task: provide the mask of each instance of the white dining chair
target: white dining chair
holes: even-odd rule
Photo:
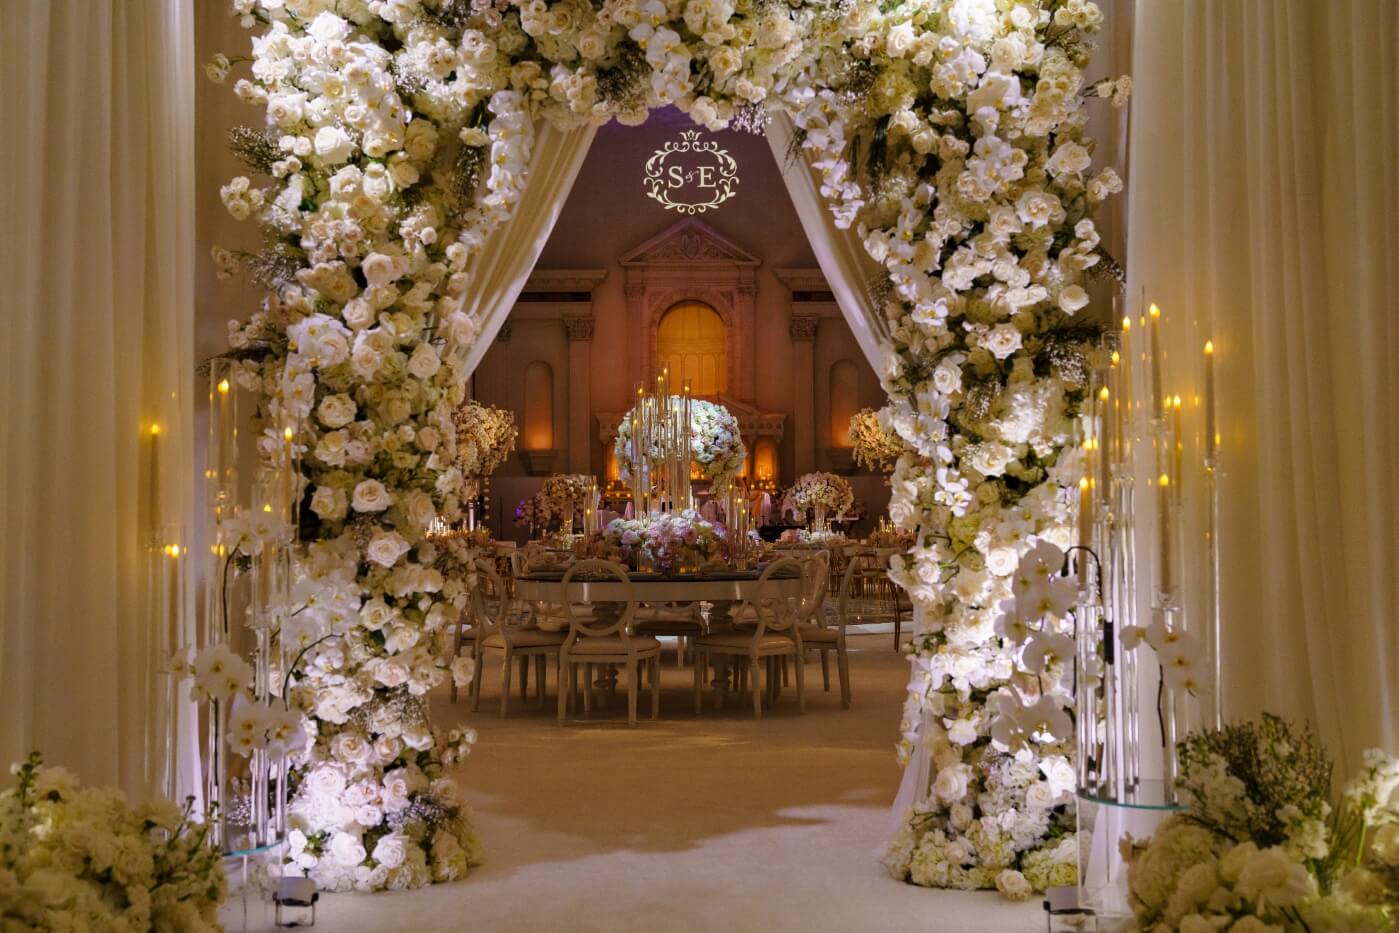
[[[472,711],[479,710],[481,689],[486,667],[484,661],[493,657],[500,657],[501,680],[500,717],[508,715],[513,660],[520,659],[521,701],[527,698],[530,661],[535,664],[537,701],[542,706],[545,699],[548,658],[557,656],[566,637],[564,631],[547,631],[522,621],[512,610],[513,602],[491,561],[478,560],[475,565],[476,584],[472,589],[471,606],[476,642],[477,671],[472,685]]]
[[[801,594],[785,595],[780,580],[803,576],[801,563],[791,558],[780,558],[767,566],[759,578],[755,596],[741,604],[738,617],[753,620],[751,624],[737,624],[732,631],[710,633],[695,639],[692,645],[697,669],[704,670],[711,655],[747,664],[747,675],[751,690],[755,718],[761,718],[763,704],[760,672],[766,667],[766,685],[770,703],[775,701],[780,679],[779,660],[789,658],[794,660],[799,710],[805,713],[804,655],[799,627],[802,602]],[[698,677],[695,686],[696,704],[699,708],[701,685]]]
[[[636,726],[638,689],[641,665],[647,665],[650,680],[653,720],[659,716],[661,643],[655,637],[632,634],[629,629],[636,613],[637,601],[631,580],[623,566],[603,560],[583,560],[572,564],[564,575],[562,583],[563,598],[569,613],[569,629],[559,652],[558,697],[558,718],[561,725],[566,721],[576,687],[577,667],[584,666],[583,702],[585,715],[591,711],[593,665],[617,665],[626,671],[629,725]],[[619,586],[623,598],[595,606],[580,598],[577,587],[586,582],[605,582]]]

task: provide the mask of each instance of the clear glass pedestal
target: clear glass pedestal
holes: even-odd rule
[[[1119,844],[1123,836],[1129,834],[1137,839],[1149,838],[1163,819],[1182,808],[1167,796],[1165,783],[1160,780],[1143,780],[1135,788],[1119,794],[1080,790],[1077,799],[1079,853],[1078,860],[1079,881],[1076,905],[1097,919],[1096,929],[1106,931],[1124,928],[1133,915],[1128,900],[1127,866],[1120,853]]]

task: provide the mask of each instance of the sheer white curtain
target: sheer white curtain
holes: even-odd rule
[[[1140,2],[1137,12],[1132,138],[1133,199],[1129,221],[1129,293],[1157,302],[1165,313],[1168,377],[1188,401],[1199,392],[1203,342],[1212,338],[1217,350],[1222,478],[1221,534],[1226,718],[1240,718],[1267,709],[1312,721],[1332,752],[1349,766],[1368,745],[1399,746],[1399,437],[1395,420],[1399,402],[1399,77],[1392,50],[1399,44],[1399,6],[1387,0],[1209,2]],[[1197,602],[1202,581],[1199,560],[1187,562],[1188,598]],[[1187,403],[1187,428],[1195,452],[1201,439],[1198,409]]]
[[[490,234],[470,271],[471,282],[462,307],[482,324],[480,336],[468,354],[466,372],[475,371],[523,289],[557,221],[595,135],[597,127],[592,125],[562,131],[543,121],[536,128],[526,188],[511,220]]]
[[[882,372],[884,355],[881,345],[885,331],[880,309],[874,308],[869,300],[869,287],[880,277],[881,269],[869,256],[855,230],[837,228],[821,191],[819,180],[804,157],[792,150],[795,126],[785,113],[775,112],[768,128],[767,138],[811,247],[844,317],[868,362],[877,373]]]
[[[7,232],[0,256],[5,340],[0,346],[4,404],[0,406],[0,758],[7,763],[35,749],[92,782],[117,783],[138,796],[164,785],[173,762],[164,741],[173,692],[157,667],[180,635],[147,610],[147,568],[157,503],[161,524],[177,528],[188,519],[192,485],[191,424],[193,270],[193,39],[190,0],[134,3],[81,0],[9,0],[0,6],[0,86],[3,97],[3,219]],[[151,424],[160,426],[159,455],[152,464]]]

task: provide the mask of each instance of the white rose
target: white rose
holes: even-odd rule
[[[1021,347],[1022,343],[1022,336],[1019,330],[1011,324],[999,324],[981,337],[980,344],[998,359],[1004,360]]]
[[[366,479],[357,484],[353,493],[352,504],[354,509],[359,512],[382,512],[392,504],[392,498],[382,482],[372,479]]]
[[[1010,901],[1022,901],[1028,899],[1033,893],[1033,888],[1021,872],[1011,869],[1007,869],[1000,872],[996,878],[996,886],[999,892]]]
[[[1033,809],[1047,809],[1053,806],[1057,800],[1059,795],[1049,783],[1044,781],[1038,781],[1026,790],[1026,805]]]
[[[364,297],[356,297],[346,304],[341,312],[346,323],[355,330],[361,330],[372,324],[375,319],[374,309]]]
[[[409,373],[418,378],[424,380],[430,379],[440,369],[440,360],[436,349],[430,344],[422,343],[415,348],[409,360],[407,368]]]
[[[420,722],[403,729],[402,736],[404,742],[411,748],[417,751],[426,751],[432,747],[433,739],[430,728]]]
[[[401,740],[396,737],[383,736],[373,742],[374,753],[381,765],[394,761],[400,753],[403,747]]]
[[[386,812],[391,813],[400,812],[408,806],[411,786],[406,774],[403,769],[397,769],[386,774],[384,778],[382,798]]]
[[[394,257],[378,252],[372,252],[365,257],[361,263],[361,270],[369,286],[381,286],[389,284],[397,280],[407,271]]]
[[[395,531],[387,531],[377,530],[366,548],[366,555],[368,559],[385,567],[393,567],[401,557],[410,550],[410,544]]]
[[[347,499],[343,491],[336,487],[320,486],[314,491],[310,505],[312,511],[320,518],[325,521],[338,521],[346,515],[348,508]]]
[[[367,854],[359,837],[349,833],[337,832],[332,838],[329,848],[329,854],[335,862],[345,868],[352,868],[361,864],[365,859]]]
[[[1076,284],[1068,286],[1061,290],[1059,298],[1059,305],[1065,312],[1072,314],[1087,305],[1089,301],[1089,297],[1085,289]]]
[[[425,529],[431,524],[436,517],[436,511],[431,496],[419,490],[412,490],[403,497],[402,502],[404,513],[412,524],[418,528]]]
[[[995,547],[986,556],[986,567],[993,574],[1000,577],[1005,577],[1013,573],[1019,562],[1018,552],[1013,548],[1005,547]]]
[[[949,361],[945,361],[937,366],[933,374],[933,383],[936,389],[944,394],[951,394],[961,389],[962,381],[962,371],[960,365]]]
[[[348,424],[355,418],[357,407],[347,394],[337,393],[324,397],[317,409],[319,418],[323,424],[332,429],[338,429]]]
[[[326,126],[317,131],[314,141],[314,151],[322,159],[331,164],[336,164],[346,161],[353,152],[353,142],[347,134],[337,126]]]
[[[336,758],[347,763],[361,763],[368,758],[370,751],[369,743],[360,735],[352,732],[343,732],[334,737],[331,743],[331,754]]]
[[[373,859],[381,865],[390,869],[396,868],[403,863],[407,856],[409,840],[406,835],[399,833],[392,833],[379,839],[373,852]]]
[[[974,722],[967,719],[957,719],[947,728],[947,738],[951,743],[961,746],[969,745],[975,742],[977,738],[977,730]]]
[[[961,800],[966,796],[968,788],[968,778],[965,767],[959,765],[940,769],[933,784],[933,790],[936,795],[945,802],[950,803]]]
[[[474,678],[476,665],[475,660],[469,656],[459,655],[454,660],[451,666],[451,675],[454,684],[459,688],[468,686]]]
[[[441,445],[441,436],[437,429],[430,426],[418,430],[415,440],[418,447],[422,450],[428,452],[433,452]]]

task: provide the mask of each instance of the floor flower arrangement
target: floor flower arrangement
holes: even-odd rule
[[[1216,931],[1311,933],[1378,933],[1393,930],[1399,919],[1399,760],[1378,750],[1367,751],[1363,770],[1344,787],[1337,807],[1332,806],[1332,762],[1309,730],[1299,730],[1277,716],[1265,715],[1261,720],[1190,735],[1178,745],[1181,771],[1176,783],[1185,811],[1167,818],[1149,840],[1123,839],[1121,852],[1129,865],[1130,900],[1139,929],[1152,933],[1210,933]]]
[[[37,754],[10,768],[17,784],[0,792],[0,928],[7,930],[143,930],[220,931],[217,912],[227,893],[219,852],[210,842],[208,829],[189,801],[182,807],[163,799],[132,807],[118,790],[81,787],[75,776],[60,767],[48,767]]]
[[[689,401],[691,438],[690,451],[692,462],[698,464],[703,477],[711,482],[711,489],[717,493],[729,487],[748,457],[738,421],[723,405],[692,397]],[[632,439],[632,411],[621,419],[614,445],[614,452],[624,481],[630,478],[637,456]],[[650,455],[660,459],[662,451],[652,450]]]

